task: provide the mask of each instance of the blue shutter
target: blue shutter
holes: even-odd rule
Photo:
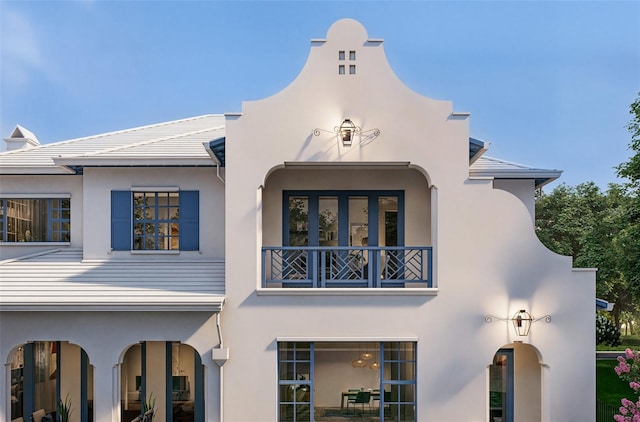
[[[180,229],[179,236],[180,250],[189,251],[199,250],[199,191],[180,191],[180,209],[179,213],[180,217]]]
[[[111,191],[111,246],[112,250],[131,250],[132,234],[132,193],[129,191]]]

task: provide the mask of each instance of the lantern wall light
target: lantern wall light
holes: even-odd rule
[[[510,318],[501,318],[490,315],[485,315],[485,321],[490,324],[494,319],[502,321],[511,321],[514,327],[517,336],[523,337],[528,336],[531,328],[532,324],[541,320],[545,320],[547,323],[551,322],[551,315],[546,315],[540,318],[535,318],[529,313],[524,309],[520,309]]]
[[[351,119],[345,117],[339,126],[335,126],[333,131],[338,137],[344,146],[351,146],[356,135],[361,135],[361,128],[354,123]],[[377,137],[380,133],[380,129],[372,129],[365,132],[362,132],[363,136],[365,134],[369,137]],[[331,133],[331,131],[316,128],[313,132],[315,136],[319,136],[323,132]]]
[[[360,128],[356,126],[350,119],[344,119],[340,126],[334,129],[339,135],[342,141],[345,146],[352,144],[353,138],[355,134],[360,132]]]

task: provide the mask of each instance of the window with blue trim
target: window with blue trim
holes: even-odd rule
[[[150,192],[124,191],[112,191],[111,213],[112,223],[112,250],[168,251],[186,251],[199,249],[199,192],[195,191]]]
[[[5,242],[70,242],[70,198],[18,199],[6,198],[0,200],[0,241]]]
[[[179,192],[133,192],[133,250],[179,250]]]
[[[279,421],[314,421],[318,416],[333,417],[373,418],[380,421],[416,422],[417,416],[416,365],[417,343],[409,341],[379,342],[292,342],[278,342],[278,353]]]

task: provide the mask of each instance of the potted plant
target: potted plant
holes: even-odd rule
[[[60,422],[69,422],[71,413],[74,411],[71,406],[72,402],[68,392],[63,402],[61,399],[58,400],[57,409],[58,414],[60,418]]]
[[[153,394],[151,394],[148,399],[149,400],[143,400],[143,410],[142,408],[143,414],[143,422],[152,422],[154,417],[156,400],[153,396]]]

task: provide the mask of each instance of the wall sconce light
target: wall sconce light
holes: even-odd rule
[[[352,144],[353,139],[354,135],[360,131],[360,128],[356,126],[350,119],[344,119],[340,126],[337,128],[336,132],[338,132],[344,146],[348,146]]]
[[[335,133],[341,141],[344,146],[351,146],[356,135],[360,135],[361,133],[361,128],[355,125],[355,124],[351,119],[345,118],[339,126],[334,127],[333,133]],[[380,134],[380,130],[376,128],[362,132],[366,140],[372,140]],[[318,128],[313,131],[314,136],[319,136],[323,132],[331,133],[330,131]]]
[[[514,314],[512,318],[508,319],[496,317],[491,315],[486,315],[484,320],[488,323],[492,323],[494,318],[501,321],[512,321],[516,334],[521,337],[528,336],[531,328],[532,324],[536,322],[544,319],[548,324],[551,320],[551,315],[546,315],[537,319],[535,318],[525,310],[521,309]]]
[[[533,320],[532,316],[525,310],[520,310],[516,312],[512,318],[513,325],[518,336],[528,336]]]

